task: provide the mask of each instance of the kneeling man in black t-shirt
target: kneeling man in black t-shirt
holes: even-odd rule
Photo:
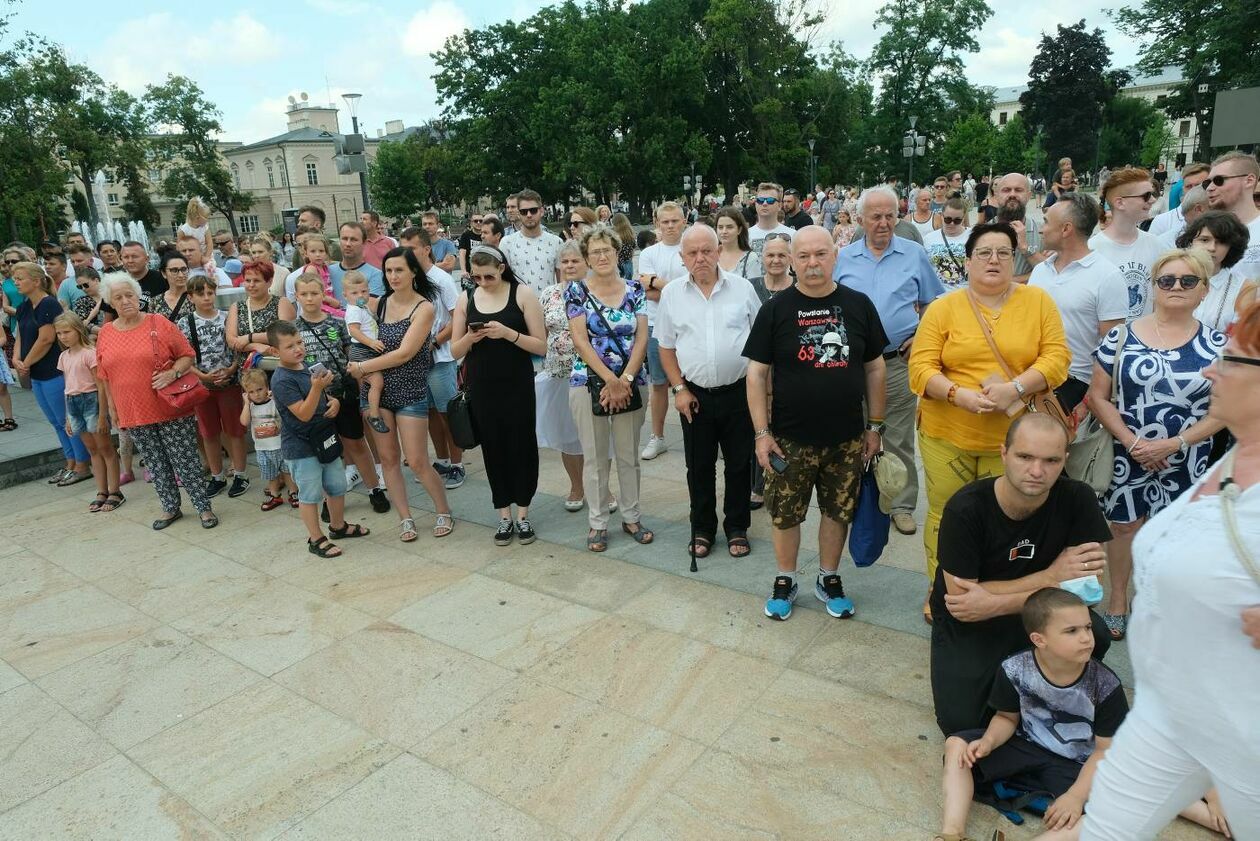
[[[1025,414],[1010,426],[1002,452],[1005,476],[982,479],[965,486],[950,499],[943,512],[938,547],[939,566],[932,596],[931,682],[937,722],[944,734],[986,726],[987,703],[996,669],[1006,657],[1029,645],[1018,616],[1027,597],[1036,590],[1074,579],[1103,574],[1105,556],[1101,545],[1112,538],[1094,492],[1087,484],[1062,476],[1067,454],[1067,435],[1059,422],[1043,414]],[[1111,640],[1101,617],[1091,612],[1096,641],[1094,658],[1103,659]]]

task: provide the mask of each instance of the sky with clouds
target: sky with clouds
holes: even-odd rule
[[[293,0],[278,6],[233,0],[176,4],[166,0],[129,0],[106,4],[84,0],[17,0],[11,32],[31,31],[64,45],[75,59],[90,66],[106,79],[136,94],[173,72],[193,77],[222,112],[226,139],[251,142],[284,132],[286,99],[306,91],[313,102],[342,104],[341,93],[361,92],[360,121],[370,135],[394,118],[411,126],[438,115],[431,53],[455,32],[508,19],[523,19],[549,3],[545,0],[429,0],[420,4],[398,0]],[[995,12],[980,34],[981,54],[969,56],[967,72],[974,84],[1001,86],[1023,84],[1041,33],[1083,19],[1107,32],[1115,66],[1128,65],[1136,58],[1136,44],[1116,31],[1102,10],[1124,5],[1123,0],[1059,0],[1053,3],[1030,3],[1023,0],[989,0]],[[841,39],[850,52],[864,59],[879,37],[872,21],[883,0],[820,0],[828,14],[819,42]],[[349,129],[348,112],[342,111],[343,128]]]

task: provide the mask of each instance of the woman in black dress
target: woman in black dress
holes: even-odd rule
[[[461,296],[454,313],[452,353],[457,360],[466,357],[464,366],[471,414],[478,433],[493,501],[501,517],[494,539],[497,545],[508,546],[515,532],[521,544],[533,543],[536,535],[528,519],[528,508],[537,489],[539,468],[532,356],[544,356],[547,350],[543,311],[534,293],[517,280],[499,249],[480,244],[471,250],[469,261],[476,288]],[[512,518],[511,504],[517,505],[517,519]]]

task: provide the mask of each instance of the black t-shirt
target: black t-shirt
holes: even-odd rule
[[[812,217],[802,209],[798,209],[796,213],[790,216],[785,217],[784,224],[797,230],[800,230],[814,224]]]
[[[1089,542],[1106,542],[1113,538],[1093,490],[1083,482],[1062,477],[1051,488],[1046,502],[1026,520],[1014,520],[1007,516],[997,501],[995,490],[996,478],[981,479],[966,485],[947,502],[941,519],[937,553],[939,566],[932,593],[932,614],[959,631],[966,629],[984,633],[998,633],[998,624],[1005,631],[1023,634],[1019,615],[1002,616],[983,622],[962,623],[955,619],[945,607],[945,573],[982,582],[1015,580],[1047,569],[1065,548]]]
[[[316,422],[328,409],[327,392],[321,394],[314,415],[307,421],[300,421],[289,408],[292,404],[304,401],[312,388],[310,370],[305,367],[300,370],[278,367],[273,374],[270,385],[281,422],[281,451],[283,458],[293,460],[316,456],[315,452],[308,439],[315,430]]]
[[[975,199],[977,204],[982,204],[986,199],[989,193],[990,188],[990,184],[985,182],[978,182],[975,186]]]
[[[144,295],[151,298],[162,294],[169,288],[166,280],[157,269],[149,269],[145,275],[137,281],[138,282]]]
[[[15,315],[21,340],[23,357],[29,356],[39,337],[39,331],[43,326],[52,325],[55,319],[63,312],[61,304],[55,296],[47,295],[34,307],[29,299],[20,304]],[[62,375],[56,364],[62,351],[59,342],[54,338],[42,357],[30,366],[30,379],[41,381],[51,380]]]
[[[468,255],[473,245],[481,243],[481,238],[479,234],[474,234],[472,228],[467,228],[460,236],[458,240],[458,249],[465,251],[464,262],[466,264],[461,267],[465,272],[469,272],[470,268],[467,264]]]
[[[829,446],[856,439],[864,428],[865,363],[879,357],[888,342],[878,315],[868,296],[838,284],[830,295],[820,298],[806,296],[795,286],[782,290],[761,307],[744,348],[745,358],[772,366],[774,381],[771,427],[776,435],[813,446]]]

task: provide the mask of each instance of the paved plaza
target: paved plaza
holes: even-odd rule
[[[89,482],[65,490],[33,482],[0,493],[0,839],[567,839],[802,839],[930,839],[938,822],[941,740],[930,709],[927,630],[918,614],[925,587],[920,538],[893,534],[886,557],[867,571],[841,565],[858,616],[845,622],[827,617],[805,586],[791,621],[775,624],[761,613],[773,568],[766,514],[754,513],[753,556],[735,561],[719,550],[694,575],[686,572],[686,494],[679,428],[671,418],[669,452],[644,466],[644,521],[658,533],[654,545],[640,547],[617,530],[605,555],[585,552],[586,516],[562,510],[567,484],[556,454],[544,453],[541,492],[530,515],[541,537],[532,547],[496,548],[491,539],[489,493],[476,451],[469,454],[469,482],[449,495],[459,522],[453,536],[434,541],[423,513],[418,543],[400,544],[394,515],[374,515],[357,491],[348,513],[374,530],[367,540],[342,541],[345,557],[322,561],[307,553],[296,510],[259,511],[258,483],[245,498],[216,500],[222,526],[206,532],[192,515],[160,534],[148,528],[158,509],[151,487],[127,485],[128,503],[112,514],[88,515]],[[1033,838],[1038,821],[1016,829],[989,808],[975,807],[972,836],[1003,826],[1012,840]],[[816,568],[816,510],[804,533],[803,583]],[[1207,833],[1181,823],[1162,838],[1207,839]],[[1123,642],[1107,661],[1132,684]],[[414,482],[413,501],[429,504]]]

